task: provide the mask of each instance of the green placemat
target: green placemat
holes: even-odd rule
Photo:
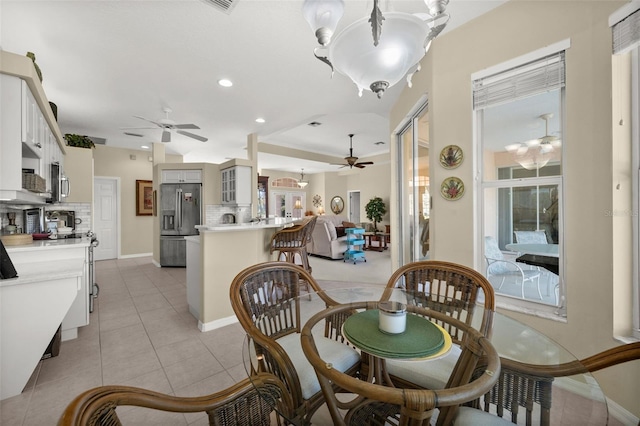
[[[349,341],[360,349],[373,355],[388,358],[422,358],[435,354],[442,349],[445,341],[442,331],[437,326],[421,316],[407,314],[407,324],[405,332],[398,334],[388,334],[379,330],[379,313],[377,309],[364,311],[353,315],[346,320],[343,327],[343,334]]]

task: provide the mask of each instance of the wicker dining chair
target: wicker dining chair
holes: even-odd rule
[[[276,410],[287,417],[292,409],[291,399],[284,384],[274,375],[266,373],[259,373],[217,393],[196,397],[181,397],[168,395],[142,388],[112,385],[98,387],[84,392],[76,397],[65,409],[58,422],[58,426],[119,426],[123,424],[115,411],[120,406],[131,406],[176,413],[188,413],[205,412],[208,416],[209,424],[219,426],[234,426],[238,425],[257,426],[271,425],[273,419],[280,425],[280,418],[272,413]],[[166,424],[170,423],[172,419],[167,419]]]
[[[301,319],[300,282],[307,282],[320,299],[308,303],[322,303],[326,307],[338,304],[323,293],[317,283],[309,273],[299,266],[291,263],[275,261],[254,265],[240,272],[231,283],[230,291],[231,305],[240,323],[251,338],[256,355],[261,360],[257,369],[275,374],[284,382],[291,395],[295,414],[293,421],[308,425],[315,411],[324,403],[320,385],[313,369],[306,359],[301,349],[300,334],[303,325]],[[318,347],[336,369],[354,376],[360,369],[360,354],[343,339],[341,331],[342,320],[338,319],[332,322],[328,322],[323,335],[318,338]]]
[[[273,235],[270,244],[270,254],[277,252],[277,260],[289,262],[295,264],[298,257],[302,266],[306,271],[311,272],[311,268],[308,261],[308,254],[306,249],[307,245],[311,240],[311,236],[317,220],[317,216],[303,219],[302,222],[278,231]]]
[[[388,280],[385,292],[380,300],[389,300],[394,289],[399,288],[406,290],[406,303],[424,307],[444,313],[470,326],[475,315],[482,315],[478,329],[484,336],[490,336],[495,305],[495,298],[493,288],[486,278],[478,272],[466,266],[450,262],[431,260],[425,260],[406,264],[397,269]],[[454,346],[448,355],[437,360],[414,362],[429,362],[434,368],[416,369],[404,362],[391,360],[387,362],[389,371],[395,379],[407,386],[412,385],[430,389],[441,389],[446,386],[460,354],[460,343],[463,337],[463,332],[450,324],[435,320],[437,324],[443,327],[451,335]],[[421,375],[415,372],[421,370]]]
[[[640,342],[635,342],[609,349],[584,359],[553,366],[526,364],[508,359],[501,359],[501,371],[497,382],[488,394],[459,408],[454,426],[499,425],[522,424],[533,425],[537,419],[540,426],[549,426],[551,422],[551,415],[553,404],[552,384],[555,378],[587,373],[634,360],[640,360]],[[484,367],[480,363],[473,376],[478,377],[482,375]]]

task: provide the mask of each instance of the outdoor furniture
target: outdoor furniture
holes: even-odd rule
[[[524,289],[524,285],[526,281],[536,282],[539,299],[543,299],[540,289],[540,270],[536,270],[524,269],[515,262],[505,259],[503,254],[494,238],[490,236],[485,236],[485,249],[484,253],[487,264],[487,278],[495,277],[502,278],[498,290],[504,285],[506,278],[513,278],[517,281],[520,280],[521,290],[521,297],[525,299]]]
[[[501,370],[498,381],[489,393],[464,407],[460,407],[454,425],[459,426],[527,424],[528,425],[538,424],[542,426],[552,425],[550,417],[553,407],[553,382],[557,378],[592,372],[618,364],[640,359],[640,341],[619,346],[578,361],[572,361],[556,365],[538,365],[522,363],[508,359],[501,358]],[[479,366],[474,374],[479,376],[483,375],[483,367]],[[591,414],[588,410],[585,414],[588,421]],[[576,423],[580,421],[574,416]],[[566,405],[571,401],[565,401]]]
[[[122,424],[116,412],[116,408],[123,406],[143,407],[154,410],[177,413],[186,413],[207,412],[209,425],[228,426],[244,425],[257,426],[269,425],[272,412],[276,410],[281,413],[289,413],[292,407],[291,400],[283,383],[274,374],[260,373],[251,378],[247,378],[224,390],[210,395],[194,397],[178,397],[140,388],[114,385],[98,387],[84,392],[76,397],[66,408],[58,422],[58,426],[105,426]],[[149,424],[171,424],[173,417],[168,417],[163,421],[154,413],[148,412],[146,417]],[[124,412],[121,417],[127,417]]]
[[[400,288],[407,291],[406,303],[427,308],[433,311],[441,312],[470,325],[475,316],[481,316],[479,331],[486,336],[490,336],[495,301],[493,287],[482,274],[466,266],[449,262],[426,260],[407,264],[397,269],[388,281],[385,292],[380,301],[389,300],[395,288]],[[454,345],[447,355],[436,360],[420,361],[429,364],[430,368],[420,368],[402,361],[387,360],[387,369],[396,381],[403,381],[407,386],[411,384],[430,389],[441,389],[445,387],[459,357],[461,352],[460,344],[463,339],[463,332],[448,323],[434,321],[449,332],[452,338]]]
[[[514,235],[515,237],[516,243],[523,244],[547,244],[548,242],[545,230],[539,230],[537,231],[514,231]]]
[[[310,297],[308,303],[319,303],[324,308],[338,304],[330,298],[325,296],[316,282],[307,271],[296,265],[284,262],[266,262],[248,268],[240,272],[231,283],[230,294],[232,307],[240,323],[252,340],[252,349],[260,359],[259,364],[251,369],[273,373],[284,382],[291,396],[294,409],[293,419],[298,422],[307,423],[318,407],[324,403],[324,398],[316,375],[302,353],[300,334],[302,327],[300,301],[300,282],[308,282],[310,287],[321,299],[312,301]],[[360,354],[345,342],[339,331],[341,323],[337,322],[324,330],[324,335],[317,337],[318,348],[328,362],[332,363],[334,369],[350,375],[358,372],[360,364]]]

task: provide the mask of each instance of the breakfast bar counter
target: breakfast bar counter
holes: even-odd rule
[[[207,225],[196,226],[201,235],[185,237],[187,244],[187,300],[190,312],[198,319],[198,326],[201,331],[207,331],[228,325],[237,321],[230,304],[229,289],[231,282],[240,271],[252,265],[271,260],[269,245],[273,234],[284,227],[293,223],[294,219],[270,219],[259,222],[205,226]]]

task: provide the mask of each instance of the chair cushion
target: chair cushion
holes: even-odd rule
[[[420,361],[387,359],[385,363],[390,374],[411,382],[422,387],[430,389],[444,389],[460,355],[461,351],[459,346],[453,345],[451,349],[447,355],[436,359]]]
[[[480,425],[485,426],[504,426],[509,425],[513,426],[513,423],[506,419],[497,416],[479,409],[464,406],[459,408],[453,423],[456,426],[476,426]]]
[[[291,360],[298,375],[300,383],[302,395],[304,399],[308,399],[321,390],[314,368],[308,361],[302,350],[301,343],[300,334],[294,333],[282,337],[276,340],[287,353]],[[328,363],[332,364],[334,369],[344,372],[360,361],[360,354],[354,349],[347,345],[321,336],[314,335],[314,340],[321,358]]]

